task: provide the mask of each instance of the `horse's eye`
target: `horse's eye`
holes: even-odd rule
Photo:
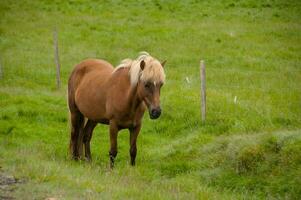
[[[145,86],[145,88],[150,88],[151,86],[151,84],[150,83],[146,83]]]

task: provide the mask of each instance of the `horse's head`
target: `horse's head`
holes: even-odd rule
[[[146,57],[146,58],[140,61],[140,77],[138,80],[137,90],[139,97],[143,100],[147,107],[149,111],[150,118],[153,119],[157,119],[161,115],[160,98],[160,90],[163,85],[165,80],[164,65],[166,61],[165,61],[161,63],[157,60],[151,57]]]

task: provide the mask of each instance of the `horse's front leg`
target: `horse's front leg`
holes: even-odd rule
[[[132,128],[129,129],[130,133],[130,151],[131,161],[131,165],[134,166],[135,164],[135,160],[137,152],[136,141],[137,141],[137,137],[139,133],[141,128],[141,124],[137,125],[136,127]]]
[[[115,121],[111,120],[110,123],[110,149],[109,153],[110,159],[110,168],[112,169],[114,166],[114,162],[115,158],[117,155],[117,138],[118,132],[119,130],[117,125]]]

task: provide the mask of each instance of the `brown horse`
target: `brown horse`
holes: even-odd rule
[[[142,118],[147,106],[151,119],[156,119],[161,115],[160,100],[160,89],[165,80],[165,76],[163,67],[165,62],[161,63],[146,52],[142,52],[136,60],[127,59],[122,61],[121,64],[114,69],[112,65],[104,60],[90,59],[85,60],[76,66],[72,72],[68,82],[68,101],[71,118],[71,128],[70,149],[73,159],[79,159],[83,157],[83,148],[86,160],[91,160],[90,143],[93,130],[98,123],[109,125],[110,139],[110,149],[109,153],[110,159],[110,166],[113,167],[115,158],[117,154],[117,135],[119,130],[124,129],[129,129],[130,133],[130,148],[131,164],[135,166],[136,151],[137,153],[136,140],[141,128]]]

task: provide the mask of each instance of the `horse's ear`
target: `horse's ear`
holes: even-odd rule
[[[164,60],[161,64],[163,68],[165,64],[166,64],[167,60]]]
[[[145,61],[143,59],[140,63],[140,67],[142,71],[143,70],[145,66]]]

